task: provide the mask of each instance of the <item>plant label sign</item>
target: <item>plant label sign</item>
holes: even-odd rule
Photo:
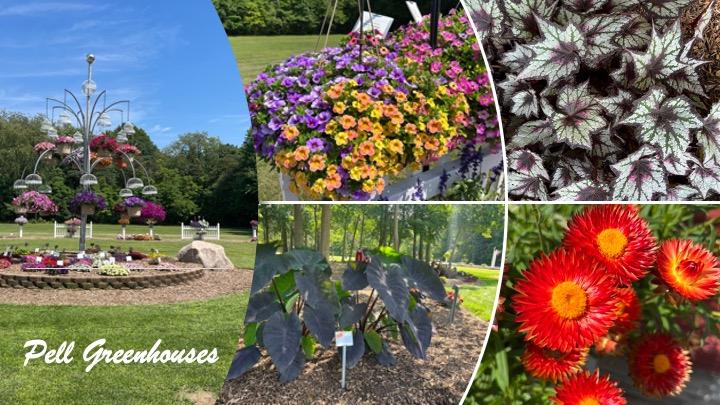
[[[42,261],[42,257],[38,256],[35,257],[36,263],[41,263]]]
[[[335,333],[336,347],[340,347],[353,346],[353,336],[351,331],[336,331]]]
[[[394,19],[390,17],[365,11],[362,18],[362,32],[375,30],[381,33],[385,37],[388,35]],[[351,32],[359,32],[361,20],[359,17]]]
[[[109,263],[111,264],[115,264],[116,260],[115,261],[115,257],[110,257],[109,259]]]
[[[85,257],[85,253],[86,252],[82,251],[77,254],[77,259],[84,259]]]
[[[126,256],[126,262],[131,262],[132,260],[132,256],[128,256],[130,255]]]
[[[406,4],[413,18],[416,23],[421,23],[423,19],[422,14],[416,2],[414,1],[406,1]]]
[[[57,261],[57,266],[61,267],[64,266],[64,261],[60,260]]]

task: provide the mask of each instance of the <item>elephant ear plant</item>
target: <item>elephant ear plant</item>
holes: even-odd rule
[[[716,198],[720,192],[720,103],[714,104],[705,92],[698,69],[706,62],[694,58],[691,51],[703,41],[703,33],[712,16],[715,0],[695,18],[680,19],[691,0],[463,0],[491,62],[493,75],[505,110],[504,125],[508,148],[509,191],[515,198],[542,200],[681,200]]]
[[[412,355],[418,358],[425,358],[432,336],[432,324],[428,309],[421,302],[426,297],[442,302],[447,300],[443,284],[432,268],[425,263],[407,257],[359,254],[355,263],[348,266],[339,280],[332,280],[330,265],[319,252],[299,248],[278,256],[276,245],[260,244],[257,249],[256,264],[245,321],[244,347],[237,352],[229,371],[228,379],[238,378],[253,367],[261,357],[261,349],[265,349],[280,373],[280,381],[284,383],[299,377],[306,361],[314,358],[318,346],[329,348],[334,345],[335,330],[352,331],[354,345],[347,349],[347,366],[352,368],[366,355],[372,356],[381,364],[388,366],[396,363],[387,342],[400,341]]]

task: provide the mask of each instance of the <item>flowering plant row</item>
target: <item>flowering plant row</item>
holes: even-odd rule
[[[255,148],[259,155],[291,178],[291,192],[313,199],[344,199],[367,200],[383,193],[387,180],[431,164],[452,151],[462,151],[468,158],[464,170],[469,172],[473,156],[485,140],[497,137],[495,122],[485,108],[492,103],[492,96],[474,37],[463,16],[454,13],[443,20],[444,35],[438,50],[428,49],[428,26],[404,27],[384,42],[373,35],[367,35],[361,56],[358,35],[353,33],[338,47],[292,57],[278,65],[267,68],[247,88],[253,125],[252,133]],[[465,56],[462,62],[450,60],[456,50]]]
[[[508,255],[508,266],[502,296],[510,298],[510,306],[501,298],[497,312],[497,325],[470,396],[470,403],[484,397],[506,400],[517,395],[538,402],[616,404],[626,404],[624,391],[615,380],[623,377],[604,369],[604,356],[623,356],[634,387],[648,397],[656,398],[679,394],[689,380],[693,366],[691,352],[700,349],[709,336],[720,334],[718,319],[720,280],[720,263],[713,253],[716,230],[708,223],[695,224],[690,207],[659,206],[638,208],[631,205],[595,206],[574,214],[564,226],[573,207],[541,207],[515,207],[509,226],[508,245],[514,248]],[[504,385],[492,383],[490,376],[499,374],[500,363],[506,364]],[[589,366],[590,358],[600,366],[596,370]]]

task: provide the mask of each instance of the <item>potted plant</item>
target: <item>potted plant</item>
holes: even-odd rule
[[[94,137],[90,142],[90,149],[95,152],[98,157],[111,157],[113,153],[115,153],[118,145],[115,139],[104,134]]]
[[[152,202],[147,202],[145,206],[142,208],[140,217],[149,227],[149,233],[151,237],[154,237],[154,225],[165,220],[166,212],[164,208],[161,204]]]
[[[77,232],[78,228],[81,224],[81,220],[75,217],[72,218],[67,220],[63,223],[66,225],[67,237],[71,238],[74,237],[75,233]]]
[[[147,204],[142,198],[136,196],[132,196],[124,199],[123,203],[126,208],[129,217],[140,217],[142,208]]]
[[[135,156],[141,155],[141,151],[135,146],[130,144],[119,144],[116,149],[118,153],[126,155],[128,160],[131,162],[134,161]],[[122,162],[122,155],[120,159]]]
[[[197,219],[195,219],[190,222],[190,226],[196,229],[196,240],[202,240],[204,239],[204,235],[207,234],[207,229],[209,226],[209,222],[201,218]]]
[[[25,224],[27,224],[28,220],[22,215],[21,215],[17,218],[16,218],[14,222],[18,225],[19,229],[19,237],[22,238],[23,236],[23,229]]]
[[[107,206],[105,198],[101,195],[89,190],[84,190],[76,194],[70,204],[71,211],[78,212],[84,215],[92,215],[99,210],[104,210]]]
[[[40,215],[51,215],[57,213],[58,209],[57,205],[45,194],[35,191],[26,191],[13,199],[11,203],[16,213],[21,215],[29,213],[32,213]]]
[[[57,152],[62,155],[65,156],[71,153],[73,145],[75,142],[74,138],[69,136],[59,136],[55,141],[56,146],[57,148]]]
[[[45,153],[43,156],[43,160],[46,164],[51,165],[55,163],[52,151],[56,150],[56,145],[51,142],[44,141],[39,143],[34,146],[34,150],[39,154]]]

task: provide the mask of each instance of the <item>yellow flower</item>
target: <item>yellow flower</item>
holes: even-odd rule
[[[360,168],[356,166],[351,169],[349,173],[351,179],[358,181],[361,179],[362,173]]]
[[[398,103],[402,103],[406,101],[407,99],[406,93],[398,92],[395,95],[395,99],[396,99]]]
[[[317,179],[314,183],[311,189],[314,193],[321,194],[323,193],[326,187],[325,180],[323,179]]]
[[[404,153],[404,146],[403,144],[400,140],[396,139],[392,139],[388,144],[388,149],[393,152],[395,153],[402,154]]]
[[[362,188],[364,192],[369,193],[371,193],[375,191],[375,182],[372,180],[366,180],[363,184]]]
[[[383,126],[379,123],[375,122],[373,125],[372,131],[373,135],[377,136],[381,136],[384,132],[384,130]]]
[[[382,117],[382,111],[381,109],[373,108],[370,112],[370,117],[375,118],[373,119],[378,119]]]
[[[340,146],[346,145],[348,142],[348,133],[343,131],[338,133],[337,133],[334,138],[335,139],[335,143]]]
[[[343,114],[347,108],[345,103],[341,101],[338,102],[333,105],[333,112],[335,112],[337,114]]]
[[[325,129],[325,133],[332,135],[337,129],[338,127],[338,125],[336,121],[331,121],[327,123]]]

